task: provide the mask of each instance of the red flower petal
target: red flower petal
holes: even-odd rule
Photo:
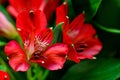
[[[48,0],[48,1],[45,7],[44,11],[46,15],[48,21],[49,21],[51,16],[52,16],[53,13],[56,9],[60,2],[60,0]]]
[[[80,42],[83,42],[89,39],[90,38],[95,36],[96,32],[92,25],[90,24],[84,24],[81,29],[80,29],[78,34],[73,38],[73,43],[76,44]],[[72,32],[71,34],[73,34]]]
[[[98,39],[99,38],[92,38],[88,40],[84,43],[87,45],[85,49],[81,52],[78,52],[78,55],[79,59],[86,59],[84,58],[93,59],[94,57],[94,55],[98,54],[102,48],[102,44],[101,43]]]
[[[71,24],[64,27],[63,32],[67,32],[66,33],[73,41],[76,37],[82,30],[84,22],[84,14],[83,13],[79,15],[72,21],[72,23]]]
[[[10,80],[10,77],[7,72],[0,70],[0,80]]]
[[[69,45],[68,49],[69,47],[69,53],[68,51],[67,57],[68,59],[73,61],[77,63],[80,62],[79,57],[78,59],[78,54],[75,49],[74,46],[70,45]]]
[[[42,5],[47,1],[43,0],[9,0],[11,6],[12,6],[17,10],[15,11],[21,12],[25,10],[32,10],[41,9],[39,8],[44,6]]]
[[[60,43],[56,44],[55,44],[49,47],[45,52],[37,54],[33,54],[31,60],[32,62],[36,62],[40,64],[42,66],[48,69],[49,70],[57,70],[62,68],[64,63],[65,63],[66,59],[65,57],[68,52],[68,49],[66,45],[62,44],[58,44]]]
[[[24,11],[18,15],[17,20],[17,24],[16,22],[17,29],[19,32],[24,42],[30,40],[31,37],[34,37],[33,33],[34,34],[35,34],[39,32],[40,32],[40,31],[45,29],[47,24],[46,18],[43,12],[38,10],[36,11],[29,11],[31,12],[27,11]]]
[[[82,25],[83,25],[85,20],[84,13],[82,13],[78,15],[70,24],[68,28],[71,30],[75,28],[76,31],[78,29],[79,31],[82,27]]]
[[[64,2],[62,5],[57,8],[56,13],[56,24],[60,24],[58,23],[63,22],[65,23],[67,19],[67,17],[66,17],[68,14],[68,6],[67,2]]]
[[[12,68],[16,71],[27,71],[29,67],[29,64],[28,64],[26,56],[17,42],[13,40],[14,41],[11,41],[6,45],[4,50],[6,54],[9,58],[9,63]]]

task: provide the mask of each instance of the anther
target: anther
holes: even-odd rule
[[[65,58],[66,59],[69,57],[66,55]]]
[[[16,29],[19,31],[21,31],[21,29],[19,28]]]
[[[40,63],[44,64],[46,62],[43,61]]]
[[[28,11],[31,13],[29,14],[33,14],[34,11],[32,10]]]
[[[70,17],[66,16],[67,19],[70,19],[68,18]]]
[[[7,75],[5,75],[4,78],[7,78]]]
[[[95,57],[93,57],[93,59],[98,59]]]
[[[74,44],[71,44],[72,47],[74,47]]]
[[[54,27],[50,27],[51,31],[53,28]]]
[[[66,1],[62,4],[66,5],[68,3]]]
[[[9,57],[7,57],[7,60],[9,60]]]

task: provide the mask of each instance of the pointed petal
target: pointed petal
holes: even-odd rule
[[[45,29],[47,24],[46,18],[43,12],[38,10],[34,11],[29,11],[31,12],[27,11],[24,11],[18,15],[16,24],[17,28],[17,29],[19,32],[24,42],[28,40],[32,37],[33,33],[35,34],[36,33],[40,32],[40,31]]]
[[[45,0],[9,0],[11,6],[12,6],[17,10],[15,11],[21,12],[25,10],[35,10],[40,9],[41,5],[43,7],[44,2],[45,4]]]
[[[11,41],[6,45],[4,50],[9,59],[9,63],[12,68],[16,71],[27,71],[29,67],[29,64],[28,64],[26,56],[22,50],[19,45],[16,41],[13,40]]]
[[[0,80],[10,80],[10,77],[8,73],[4,71],[0,70]]]
[[[57,43],[59,44],[55,44],[51,46],[44,52],[40,54],[39,53],[36,57],[36,54],[33,55],[33,59],[32,57],[31,60],[32,62],[36,62],[40,64],[42,66],[48,69],[49,70],[57,70],[62,68],[66,60],[66,58],[65,58],[68,52],[68,49],[66,45],[64,44],[63,44]]]
[[[87,46],[82,52],[78,52],[79,59],[84,59],[88,58],[89,59],[93,59],[95,55],[97,55],[100,51],[102,49],[102,45],[100,41],[99,42],[98,38],[92,38],[87,41],[86,42]]]
[[[47,19],[47,21],[49,21],[51,16],[52,16],[53,12],[55,11],[57,7],[60,3],[60,0],[48,0],[48,1],[45,7],[44,11],[46,15]]]
[[[73,22],[69,25],[68,25],[64,28],[64,32],[66,32],[66,33],[72,40],[76,38],[76,36],[80,33],[84,23],[85,17],[84,19],[84,14],[83,13],[79,15],[72,21]]]
[[[84,13],[82,13],[78,15],[71,23],[69,27],[71,30],[75,28],[76,30],[79,29],[80,30],[82,26],[83,25],[85,20],[85,16]]]
[[[69,53],[68,51],[67,57],[68,59],[74,61],[74,62],[79,63],[80,61],[78,57],[77,53],[73,45],[72,47],[71,45],[67,48],[69,48]]]
[[[64,2],[62,5],[57,8],[56,13],[56,24],[60,24],[58,23],[63,22],[65,23],[67,19],[67,17],[66,17],[68,14],[68,6],[67,2]]]

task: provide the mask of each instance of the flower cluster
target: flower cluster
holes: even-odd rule
[[[98,54],[102,47],[102,45],[101,43],[95,35],[96,33],[94,29],[91,24],[84,23],[85,20],[84,13],[83,13],[79,15],[71,22],[69,22],[69,18],[67,15],[68,11],[67,7],[67,2],[65,2],[60,6],[58,7],[59,2],[60,4],[60,0],[48,0],[48,2],[45,1],[47,0],[9,0],[10,4],[8,8],[8,10],[12,15],[16,17],[16,26],[17,30],[21,37],[23,42],[23,47],[18,44],[15,40],[11,40],[5,47],[5,50],[4,50],[6,54],[9,58],[9,63],[12,68],[16,71],[26,71],[29,69],[30,65],[31,62],[37,63],[41,66],[48,69],[49,70],[57,70],[62,68],[66,60],[71,60],[78,63],[79,61],[80,63],[80,59],[84,59],[88,58],[89,59],[93,59],[95,58],[94,55]],[[61,43],[54,43],[53,45],[52,41],[54,37],[55,34],[53,32],[50,28],[47,28],[47,20],[48,22],[52,14],[56,9],[56,25],[57,25],[62,22],[64,22],[62,25],[62,35],[63,35]]]

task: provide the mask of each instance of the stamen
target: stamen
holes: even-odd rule
[[[72,47],[74,47],[74,44],[71,44]]]
[[[40,62],[43,64],[46,62],[44,61]]]
[[[66,55],[65,58],[66,59],[69,57]]]
[[[32,10],[28,11],[31,13],[29,14],[33,14],[34,11]]]
[[[7,57],[7,60],[9,60],[9,57]]]
[[[66,1],[62,4],[66,5],[68,3]]]
[[[31,20],[33,20],[34,15],[34,11],[32,10],[29,11]]]
[[[93,59],[98,59],[95,57],[93,57]]]
[[[68,18],[70,17],[66,16],[67,19],[70,19]]]
[[[51,31],[53,28],[54,27],[50,27]]]
[[[21,29],[19,28],[16,29],[19,31],[21,31]]]
[[[7,78],[7,75],[5,75],[4,78]]]

